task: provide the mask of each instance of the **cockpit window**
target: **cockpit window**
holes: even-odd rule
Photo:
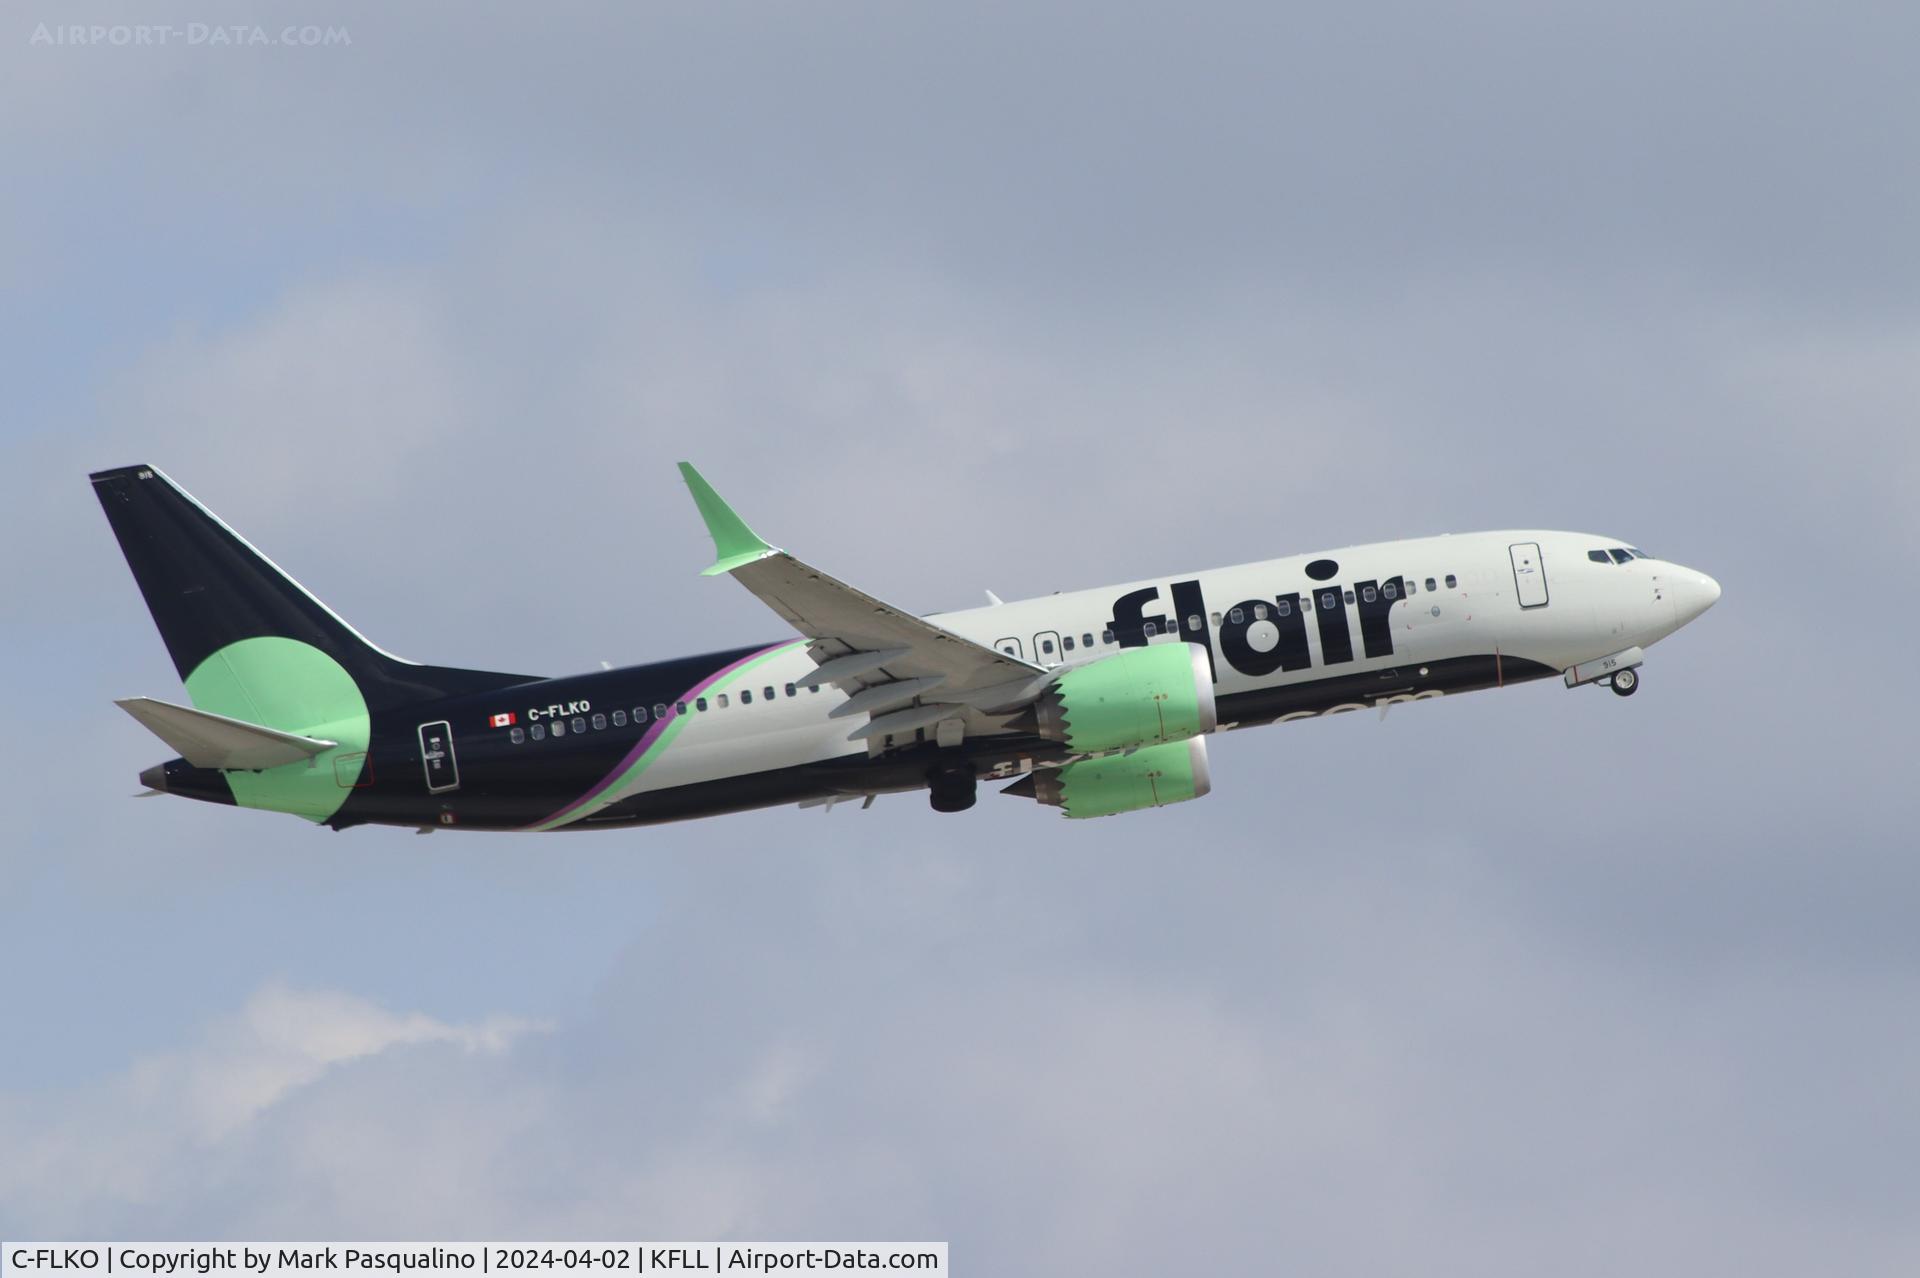
[[[1613,548],[1610,552],[1616,564],[1624,564],[1630,561],[1632,557],[1626,549],[1622,548]]]
[[[1629,553],[1632,557],[1642,559],[1649,559],[1654,558],[1638,548],[1629,548]]]
[[[1605,550],[1597,549],[1588,551],[1587,556],[1591,561],[1601,564],[1610,564],[1609,556]]]

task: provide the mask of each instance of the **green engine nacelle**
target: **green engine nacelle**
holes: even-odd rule
[[[1093,753],[1180,741],[1210,732],[1218,725],[1210,666],[1205,650],[1198,645],[1175,643],[1127,649],[1063,673],[1034,704],[1035,729],[1042,738],[1062,743],[1075,753]]]
[[[1210,791],[1210,778],[1204,737],[1143,748],[1126,753],[1078,761],[1057,769],[1041,769],[1032,774],[1032,794],[1040,803],[1062,808],[1067,817],[1077,819],[1111,815],[1162,806],[1202,797]]]

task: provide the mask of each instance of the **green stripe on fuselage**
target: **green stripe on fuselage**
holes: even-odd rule
[[[685,715],[675,714],[643,753],[629,765],[591,801],[565,810],[555,816],[523,828],[532,831],[551,831],[592,816],[626,797],[637,778],[656,763],[698,710]],[[783,645],[746,660],[736,668],[688,691],[684,699],[690,702],[696,697],[717,695],[754,670],[777,657],[803,646],[806,640]]]

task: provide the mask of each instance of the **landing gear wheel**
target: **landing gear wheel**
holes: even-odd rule
[[[977,778],[970,763],[942,764],[930,770],[928,777],[930,788],[930,805],[935,812],[949,813],[965,811],[975,805],[977,794]]]
[[[1624,697],[1633,695],[1637,691],[1639,684],[1639,678],[1635,669],[1627,669],[1618,672],[1613,677],[1611,683],[1612,690],[1616,695]]]

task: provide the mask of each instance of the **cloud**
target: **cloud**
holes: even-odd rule
[[[6,838],[0,985],[20,1050],[0,1065],[0,1232],[303,1236],[926,1235],[981,1272],[1312,1270],[1911,1272],[1916,878],[1897,675],[1920,605],[1887,582],[1911,553],[1915,447],[1913,14],[1895,6],[1344,7],[807,6],[672,1],[614,10],[569,3],[507,23],[449,4],[344,6],[353,46],[311,55],[0,48],[0,139],[30,195],[0,209],[0,336],[12,359],[4,642],[23,670],[0,757],[27,797]],[[1713,571],[1727,599],[1654,657],[1633,702],[1541,686],[1221,738],[1205,803],[1082,826],[998,797],[945,824],[907,796],[862,813],[774,813],[548,842],[327,830],[167,799],[119,801],[156,747],[107,700],[174,680],[81,476],[132,459],[160,464],[378,642],[420,659],[553,672],[776,638],[778,621],[731,583],[698,578],[709,551],[670,464],[691,455],[769,539],[916,611],[1402,535],[1502,525],[1590,527]]]
[[[293,1090],[316,1081],[331,1068],[393,1049],[426,1044],[449,1044],[467,1051],[498,1052],[535,1026],[509,1018],[492,1018],[470,1027],[449,1025],[416,1013],[400,1016],[352,996],[323,992],[298,992],[270,986],[254,996],[235,1020],[219,1027],[201,1049],[185,1057],[163,1057],[138,1063],[129,1084],[143,1104],[183,1110],[196,1137],[215,1141],[253,1118]]]
[[[184,329],[147,349],[106,391],[101,410],[118,445],[142,455],[165,452],[170,466],[206,485],[296,494],[297,507],[281,512],[287,521],[351,519],[373,500],[390,500],[430,448],[453,449],[473,408],[436,296],[416,281],[391,275],[336,278],[290,289],[256,313],[199,328]],[[317,464],[359,476],[351,489],[324,489],[314,482]]]
[[[604,980],[595,1002],[542,1032],[499,1017],[464,1024],[392,1012],[348,995],[266,988],[184,1050],[148,1056],[115,1077],[48,1097],[7,1097],[7,1218],[119,1236],[172,1224],[222,1236],[547,1237],[937,1237],[993,1273],[1160,1272],[1180,1260],[1230,1268],[1254,1253],[1315,1271],[1377,1272],[1433,1264],[1601,1275],[1646,1255],[1790,1274],[1819,1256],[1855,1272],[1891,1272],[1913,1259],[1900,1196],[1876,1193],[1898,1158],[1853,1145],[1866,1132],[1911,1133],[1920,1117],[1903,1079],[1920,1041],[1898,1015],[1901,986],[1814,964],[1648,962],[1618,935],[1568,934],[1510,861],[1461,843],[1395,859],[1378,839],[1347,835],[1278,859],[1252,844],[1217,848],[1203,873],[1170,874],[1168,850],[1066,839],[1046,858],[935,833],[925,849],[815,851],[808,864],[711,841],[712,877],[690,876]],[[1777,1004],[1784,994],[1848,1047],[1839,1076]],[[1802,1072],[1846,1080],[1846,1090],[1790,1101]],[[1797,1104],[1804,1122],[1754,1127],[1755,1108]]]
[[[1733,394],[1745,405],[1757,427],[1742,447],[1765,451],[1774,463],[1804,458],[1809,465],[1792,467],[1796,501],[1812,512],[1849,510],[1879,533],[1910,544],[1920,533],[1920,507],[1905,497],[1920,487],[1920,429],[1916,429],[1914,405],[1920,401],[1920,327],[1903,324],[1874,324],[1856,328],[1806,327],[1760,335],[1731,354],[1721,372]],[[1742,470],[1772,469],[1747,458]]]
[[[118,1074],[66,1096],[33,1100],[9,1096],[0,1117],[9,1156],[0,1172],[0,1200],[44,1227],[148,1207],[179,1191],[183,1167],[224,1156],[274,1109],[331,1075],[385,1055],[437,1048],[468,1054],[497,1054],[541,1026],[513,1018],[491,1017],[463,1026],[420,1015],[393,1013],[370,1001],[341,993],[267,985],[254,994],[239,1012],[210,1024],[193,1046],[141,1056]]]

